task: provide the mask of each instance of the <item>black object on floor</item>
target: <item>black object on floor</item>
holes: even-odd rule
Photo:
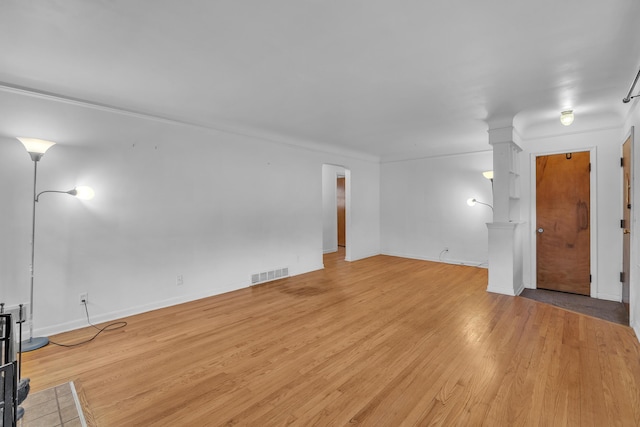
[[[629,325],[629,319],[627,311],[623,303],[619,302],[597,299],[586,296],[567,293],[542,289],[524,289],[520,296],[526,298],[549,304],[572,311],[588,315],[623,325]]]

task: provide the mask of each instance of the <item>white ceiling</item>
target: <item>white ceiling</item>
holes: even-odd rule
[[[382,161],[487,149],[487,119],[513,116],[521,130],[547,123],[560,129],[559,112],[567,106],[576,110],[576,123],[621,123],[630,107],[622,102],[640,65],[640,1],[636,0],[413,0],[272,0],[268,1],[210,0],[91,0],[58,0],[42,1],[4,0],[0,6],[0,111],[6,119],[0,125],[0,136],[15,136],[7,118],[19,122],[22,104],[14,99],[19,88],[220,129],[234,130],[284,141],[329,144],[374,155]],[[39,113],[54,121],[61,110],[52,102]],[[34,106],[24,102],[24,115]]]

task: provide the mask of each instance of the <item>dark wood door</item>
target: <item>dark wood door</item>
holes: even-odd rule
[[[346,247],[346,218],[345,195],[345,177],[337,177],[337,192],[336,190],[337,197],[337,234],[338,232],[337,242],[338,246]]]
[[[554,290],[586,295],[590,295],[590,152],[577,152],[536,157],[536,170],[537,263],[536,268],[538,288]]]
[[[630,238],[631,210],[632,204],[631,197],[632,193],[631,188],[632,183],[631,178],[631,136],[623,143],[623,158],[622,162],[623,168],[623,222],[622,226],[623,238],[623,270],[621,279],[622,285],[622,300],[629,314],[630,294]]]

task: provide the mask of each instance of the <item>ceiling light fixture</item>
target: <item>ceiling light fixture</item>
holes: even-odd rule
[[[560,120],[561,122],[564,126],[568,126],[572,124],[574,120],[574,115],[573,110],[566,110],[561,112]]]

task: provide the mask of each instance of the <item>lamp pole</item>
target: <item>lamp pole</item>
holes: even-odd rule
[[[35,247],[35,232],[36,214],[37,192],[37,168],[38,162],[44,153],[30,153],[34,163],[33,193],[32,204],[31,256],[30,273],[30,292],[29,315],[29,338],[21,343],[21,352],[27,352],[38,349],[45,346],[49,343],[49,339],[46,337],[33,337],[33,324],[34,302],[34,297]]]
[[[94,191],[89,187],[80,186],[68,191],[64,191],[48,190],[37,193],[37,165],[39,161],[48,149],[55,144],[54,142],[32,138],[18,138],[29,154],[34,163],[33,195],[32,202],[32,224],[31,247],[30,285],[29,324],[29,338],[21,343],[21,352],[28,352],[46,346],[49,342],[48,337],[33,337],[34,287],[35,236],[36,212],[36,204],[41,194],[46,193],[65,193],[86,200],[92,199],[94,195]]]
[[[489,204],[479,201],[475,199],[474,198],[474,202],[480,204],[487,206],[493,211],[493,206],[492,206]]]
[[[45,337],[34,338],[33,335],[34,276],[35,244],[35,226],[37,193],[37,166],[38,162],[50,147],[56,144],[54,142],[33,138],[17,138],[24,146],[34,163],[33,197],[32,200],[32,227],[31,250],[30,281],[29,327],[29,338],[21,343],[21,352],[28,352],[42,347],[48,344],[49,340]]]

